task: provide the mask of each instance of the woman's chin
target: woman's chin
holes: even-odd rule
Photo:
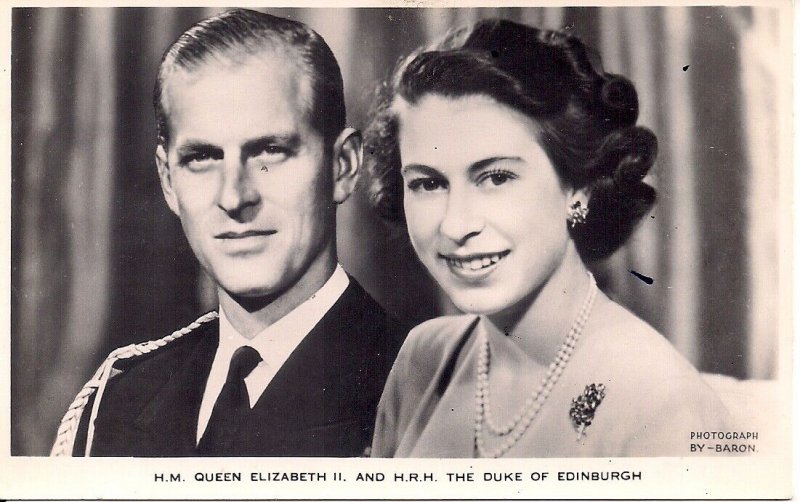
[[[453,295],[449,295],[452,302],[459,310],[467,314],[480,315],[493,315],[506,309],[509,306],[503,302],[498,302],[496,299],[475,297],[461,297],[457,294]]]

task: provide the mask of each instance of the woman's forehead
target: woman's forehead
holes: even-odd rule
[[[474,95],[453,98],[436,95],[427,95],[413,104],[407,103],[399,104],[397,110],[400,151],[403,164],[414,163],[445,166],[464,166],[480,160],[485,157],[517,155],[538,147],[538,137],[536,127],[531,119],[510,107],[501,104],[488,96]]]

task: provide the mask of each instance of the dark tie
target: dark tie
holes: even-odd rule
[[[229,369],[225,383],[215,404],[205,432],[198,445],[199,452],[204,455],[215,456],[237,456],[234,446],[237,440],[237,432],[246,419],[250,409],[249,396],[244,379],[249,375],[262,359],[257,350],[248,346],[243,346],[236,350],[231,360]]]

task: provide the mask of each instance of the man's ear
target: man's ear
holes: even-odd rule
[[[339,135],[335,141],[333,150],[334,186],[333,196],[335,204],[340,204],[346,201],[355,189],[358,172],[363,159],[362,142],[362,138],[361,134],[358,130],[351,128],[345,128]]]
[[[164,145],[158,145],[155,154],[155,158],[162,190],[165,200],[172,212],[179,216],[179,210],[177,198],[172,186],[171,175],[167,158],[167,154],[163,146]]]

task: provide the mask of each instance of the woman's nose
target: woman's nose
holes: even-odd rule
[[[218,206],[233,218],[239,219],[246,208],[256,206],[260,201],[260,195],[253,183],[252,177],[244,163],[238,162],[232,162],[224,164],[222,175],[222,182],[218,199]]]
[[[448,195],[447,204],[443,218],[440,224],[440,233],[445,237],[460,244],[483,230],[484,222],[471,203],[471,198],[465,193],[461,193],[452,190]]]

